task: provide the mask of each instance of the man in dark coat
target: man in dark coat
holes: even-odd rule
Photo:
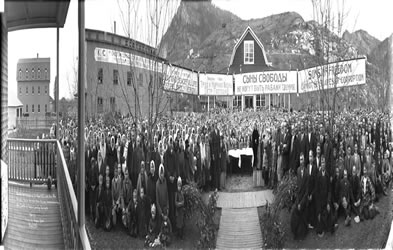
[[[115,143],[115,138],[113,137],[111,137],[110,147],[108,148],[107,153],[107,163],[109,167],[110,173],[110,179],[112,180],[114,177],[114,169],[118,167],[114,165],[117,161],[117,149]]]
[[[173,139],[171,136],[169,140],[168,148],[164,155],[164,164],[166,171],[166,178],[168,187],[169,211],[169,219],[174,222],[175,212],[175,195],[177,187],[177,182],[176,182],[178,175],[178,167],[176,159],[176,153],[174,150],[174,144]]]
[[[132,160],[132,165],[131,163],[132,169],[131,176],[132,184],[136,186],[133,188],[136,188],[138,176],[140,172],[140,170],[141,162],[145,160],[144,154],[142,148],[141,142],[141,138],[138,134],[136,141],[136,146],[133,151]]]
[[[343,208],[345,216],[345,226],[349,226],[351,221],[351,213],[350,215],[351,208],[353,204],[353,200],[354,200],[350,182],[348,178],[347,170],[345,168],[343,171],[343,178],[340,183],[340,197],[341,207]]]
[[[212,172],[212,176],[213,188],[218,190],[219,186],[219,176],[220,170],[219,172],[220,164],[219,158],[220,142],[220,137],[218,129],[217,129],[215,124],[213,122],[213,129],[211,133],[211,138],[212,142],[210,147],[211,151],[212,167],[211,165]]]
[[[301,125],[301,128],[299,132],[299,139],[298,137],[299,144],[299,153],[302,152],[305,158],[305,163],[307,166],[308,162],[308,153],[307,149],[308,145],[307,143],[307,139],[306,126],[304,121]]]
[[[330,179],[327,174],[324,154],[321,157],[321,170],[318,174],[317,180],[316,203],[317,225],[317,232],[318,236],[322,237],[325,232],[329,232],[334,233],[334,223],[332,217],[331,195],[330,184]]]
[[[252,147],[255,160],[256,158],[257,160],[257,156],[259,141],[259,133],[257,127],[257,123],[254,124],[254,129],[252,135]],[[255,167],[257,163],[256,159],[255,161],[254,159],[254,166],[252,167]]]
[[[289,157],[290,153],[291,139],[292,137],[289,128],[289,126],[286,122],[285,125],[285,130],[282,145],[282,163],[283,177],[285,174],[289,169]]]
[[[297,173],[297,168],[299,165],[299,153],[300,153],[298,136],[296,127],[295,126],[292,132],[290,145],[289,158],[289,168],[293,173]],[[303,156],[304,158],[304,153]]]
[[[308,189],[307,187],[308,195],[307,216],[308,222],[308,226],[311,230],[316,224],[316,196],[315,198],[316,193],[317,169],[314,163],[314,157],[313,152],[311,149],[309,152],[309,163],[307,167],[306,174]]]
[[[294,235],[295,240],[300,239],[304,239],[307,233],[307,221],[306,217],[307,197],[307,187],[306,171],[303,152],[300,152],[300,165],[297,171],[297,182],[298,190],[296,200],[292,209],[291,216],[291,230]]]

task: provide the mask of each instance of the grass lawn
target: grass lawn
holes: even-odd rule
[[[339,226],[337,230],[334,234],[326,233],[322,239],[318,237],[314,229],[310,230],[306,238],[301,241],[294,240],[293,235],[290,229],[290,214],[287,209],[281,211],[280,216],[285,234],[284,238],[285,238],[284,248],[294,249],[295,248],[307,249],[312,248],[324,249],[329,248],[353,248],[357,249],[380,248],[384,248],[390,231],[390,228],[393,215],[393,200],[392,198],[393,192],[389,191],[388,196],[382,196],[376,204],[380,211],[380,213],[372,220],[368,220],[358,223],[360,224],[355,223],[352,216],[351,226],[347,227],[344,226],[344,218],[340,217],[338,222]],[[260,218],[265,211],[264,207],[258,208],[258,213]]]
[[[131,236],[127,235],[123,228],[116,228],[109,232],[105,232],[102,228],[96,229],[93,223],[90,218],[86,218],[86,226],[90,240],[91,245],[92,249],[139,249],[144,248],[144,239],[138,238],[132,238]],[[172,236],[172,240],[171,245],[167,248],[172,249],[193,249],[197,248],[197,243],[199,239],[200,235],[199,229],[196,224],[196,218],[192,218],[186,221],[186,225],[184,233],[184,239],[182,240],[176,238],[176,236]],[[217,209],[215,217],[215,222],[218,227],[220,220],[221,214],[221,210]],[[207,201],[208,193],[203,193],[203,199]]]

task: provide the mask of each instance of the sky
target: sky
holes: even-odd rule
[[[45,29],[33,29],[9,32],[8,37],[8,67],[9,99],[16,98],[17,89],[16,76],[17,61],[21,58],[32,58],[37,57],[51,57],[51,74],[50,93],[53,97],[54,80],[56,75],[56,29],[52,28]],[[345,0],[344,8],[348,14],[343,27],[351,32],[361,29],[365,30],[373,36],[382,41],[393,33],[392,21],[393,0]],[[313,11],[311,0],[213,0],[213,4],[222,9],[228,10],[244,20],[254,19],[289,11],[294,11],[300,14],[305,21],[313,20]],[[60,71],[60,98],[64,97],[68,98],[72,96],[74,81],[73,67],[77,67],[76,59],[78,52],[78,12],[76,0],[71,0],[65,25],[60,31],[60,61],[59,65]],[[114,24],[116,20],[116,34],[126,35],[123,24],[125,19],[128,23],[127,6],[123,0],[86,0],[85,9],[85,28],[114,32]],[[147,1],[141,0],[129,0],[132,2],[130,23],[136,25],[131,25],[130,36],[138,40],[154,46],[155,38],[146,34],[151,34],[146,26],[149,11],[154,10],[154,0]],[[179,5],[179,0],[158,0],[163,3],[167,11],[163,11],[160,18],[160,29],[158,37],[162,36],[176,10]]]

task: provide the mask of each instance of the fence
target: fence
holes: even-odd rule
[[[35,183],[45,183],[50,175],[56,183],[56,140],[42,139],[43,140],[31,139],[7,139],[8,155],[8,178],[15,181]]]
[[[77,209],[78,209],[76,196],[72,185],[71,180],[66,163],[60,142],[57,142],[57,159],[58,167],[57,167],[59,179],[58,184],[58,195],[61,208],[61,213],[63,224],[63,231],[65,238],[64,242],[65,242],[66,249],[90,249],[90,244],[85,228],[79,230],[77,213]]]
[[[85,227],[80,229],[78,223],[78,208],[76,196],[72,185],[71,180],[60,142],[53,139],[8,139],[7,142],[9,161],[8,168],[8,179],[19,182],[44,183],[48,180],[48,176],[51,176],[57,185],[58,198],[60,205],[63,232],[66,249],[91,249],[90,244]]]
[[[56,117],[20,117],[16,119],[16,127],[19,128],[30,128],[34,129],[49,128],[51,127],[53,123],[56,123]]]

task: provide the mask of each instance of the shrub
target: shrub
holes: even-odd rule
[[[285,239],[284,231],[281,224],[279,216],[281,210],[287,207],[289,212],[293,205],[296,198],[296,192],[297,188],[296,177],[294,174],[286,174],[274,192],[275,196],[272,204],[267,203],[266,207],[266,211],[260,219],[261,224],[262,234],[264,244],[264,248],[280,249],[283,248]]]
[[[184,185],[183,190],[185,201],[185,214],[186,218],[197,217],[197,225],[200,231],[200,238],[198,241],[198,248],[208,249],[215,248],[216,239],[217,233],[217,227],[214,222],[214,217],[216,210],[216,205],[218,197],[217,191],[213,192],[209,197],[207,206],[203,201],[201,193],[194,182],[189,185]]]

